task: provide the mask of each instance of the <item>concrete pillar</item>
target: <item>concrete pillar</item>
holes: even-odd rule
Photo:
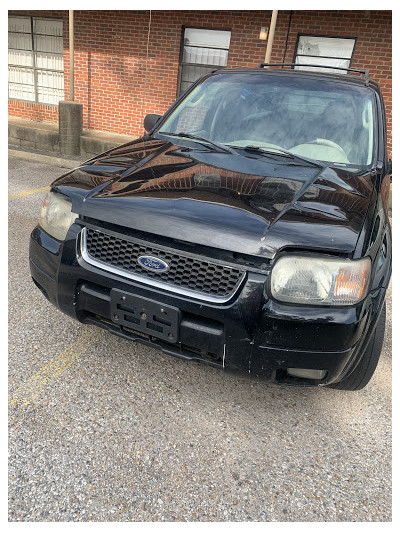
[[[68,101],[59,101],[59,125],[60,147],[61,153],[67,155],[80,155],[81,150],[80,145],[82,132],[83,114],[83,107],[80,103]]]

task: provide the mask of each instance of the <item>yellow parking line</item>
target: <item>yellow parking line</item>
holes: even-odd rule
[[[49,190],[51,188],[48,186],[40,188],[26,191],[25,191],[8,196],[8,199],[10,199],[14,198],[28,195],[43,191]]]
[[[101,330],[93,329],[84,331],[80,338],[57,357],[28,379],[15,393],[9,403],[13,407],[20,405],[27,406],[42,394],[47,385],[55,380],[78,360],[81,355],[91,346],[97,342],[101,334]]]

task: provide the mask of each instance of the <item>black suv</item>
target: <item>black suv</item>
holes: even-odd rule
[[[354,391],[365,386],[373,375],[381,352],[385,323],[385,296],[391,273],[391,232],[388,216],[391,163],[387,158],[385,111],[379,87],[364,71],[345,75],[284,68],[265,68],[263,63],[257,68],[219,70],[200,79],[162,116],[146,115],[144,136],[90,160],[55,181],[44,202],[39,225],[33,230],[30,242],[30,269],[35,284],[58,309],[82,322],[94,324],[124,338],[158,348],[171,355],[267,379],[279,384],[306,386],[323,385]]]

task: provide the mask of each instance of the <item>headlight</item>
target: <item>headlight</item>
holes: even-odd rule
[[[72,205],[71,201],[67,197],[53,192],[49,192],[46,197],[43,204],[39,224],[44,230],[52,236],[59,240],[64,240],[71,225],[74,221],[77,215],[71,211]]]
[[[272,297],[283,302],[316,305],[352,305],[363,299],[368,287],[370,277],[371,263],[368,258],[359,260],[342,260],[315,256],[306,257],[286,255],[279,258],[272,270],[270,284]]]

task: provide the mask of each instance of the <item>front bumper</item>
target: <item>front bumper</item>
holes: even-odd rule
[[[32,231],[30,243],[30,267],[33,280],[49,301],[66,314],[82,322],[95,324],[119,336],[158,348],[171,355],[194,360],[231,371],[265,379],[283,384],[306,386],[329,384],[343,378],[363,354],[383,304],[385,289],[378,289],[357,306],[344,308],[328,308],[285,305],[264,297],[264,286],[267,275],[249,272],[239,290],[229,302],[221,304],[209,303],[149,286],[103,270],[85,262],[79,252],[80,225],[76,223],[70,227],[66,240],[62,243],[52,238],[38,226]],[[112,320],[111,293],[112,288],[179,309],[181,317],[177,342],[173,343],[120,326]],[[326,370],[326,376],[320,380],[292,377],[287,372],[288,367]]]

